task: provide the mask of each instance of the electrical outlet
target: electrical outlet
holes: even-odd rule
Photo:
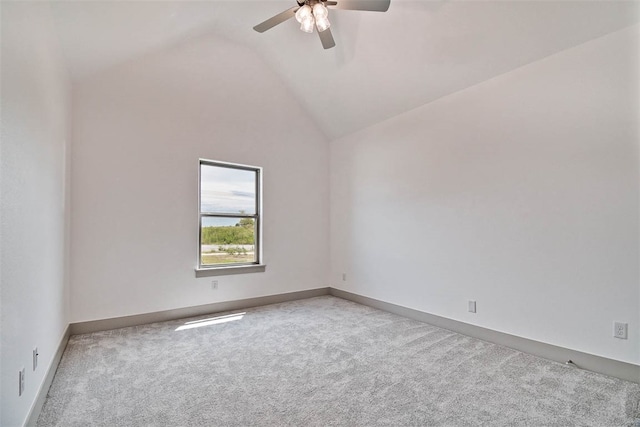
[[[36,346],[33,350],[33,371],[35,371],[38,365],[38,350]]]
[[[346,273],[342,273],[342,281],[346,281]]]
[[[211,289],[213,290],[217,290],[218,288],[218,280],[213,280],[211,283]]]
[[[25,369],[23,366],[19,372],[19,396],[21,396],[23,394],[25,386]]]
[[[628,323],[614,322],[614,337],[617,338],[623,339],[627,339],[628,335]]]
[[[468,303],[468,311],[472,313],[476,313],[476,301],[472,300],[469,300]]]

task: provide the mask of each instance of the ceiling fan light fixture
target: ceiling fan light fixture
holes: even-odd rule
[[[301,26],[300,29],[304,32],[308,33],[312,33],[314,28],[315,22],[314,18],[311,15],[307,17],[301,22]]]
[[[326,30],[330,27],[330,23],[328,19],[325,17],[316,17],[315,22],[319,32],[322,32]]]
[[[303,32],[312,33],[315,26],[318,30],[319,38],[323,48],[327,50],[336,46],[329,23],[327,5],[338,9],[364,11],[382,12],[386,12],[389,8],[391,0],[296,0],[296,5],[281,12],[253,27],[258,33],[262,33],[294,17],[300,25],[300,28]]]
[[[313,5],[313,14],[316,19],[321,18],[327,18],[328,14],[328,10],[321,1]]]
[[[305,4],[298,9],[295,14],[295,17],[298,22],[302,24],[304,20],[310,17],[313,19],[312,12],[312,10],[310,6]]]

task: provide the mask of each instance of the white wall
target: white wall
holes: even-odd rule
[[[474,86],[331,143],[331,248],[332,286],[359,294],[503,332],[640,365],[640,320],[639,233],[638,30],[635,26],[589,42]],[[613,321],[629,322],[629,340],[613,339]],[[469,299],[477,300],[477,315],[466,312]],[[343,282],[340,273],[347,272],[347,282]]]
[[[67,209],[67,161],[69,81],[59,51],[48,4],[29,2],[2,2],[2,46],[1,105],[2,109],[0,193],[1,197],[0,249],[2,335],[1,346],[1,426],[21,426],[26,418],[68,323],[68,292],[65,280],[65,213]],[[26,372],[25,393],[18,398],[18,371],[23,366]],[[32,350],[36,345],[39,350],[39,368],[32,371]]]
[[[74,85],[72,176],[72,323],[323,287],[328,286],[328,199],[328,142],[297,104],[282,83],[254,52],[220,39],[205,37],[128,62]],[[197,243],[197,192],[198,158],[218,160],[264,167],[264,260],[267,272],[218,277],[219,290],[211,291],[211,278],[195,278]]]

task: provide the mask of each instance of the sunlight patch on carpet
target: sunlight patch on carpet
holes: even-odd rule
[[[179,331],[196,328],[218,324],[241,320],[247,312],[245,312],[235,314],[215,317],[207,319],[203,319],[195,321],[186,322],[185,324],[174,330]]]

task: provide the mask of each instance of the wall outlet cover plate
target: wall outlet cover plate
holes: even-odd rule
[[[628,337],[628,324],[626,323],[618,322],[614,322],[614,337],[616,338],[623,339],[627,339]]]
[[[469,300],[468,303],[468,311],[472,313],[476,313],[476,301],[472,300]]]

